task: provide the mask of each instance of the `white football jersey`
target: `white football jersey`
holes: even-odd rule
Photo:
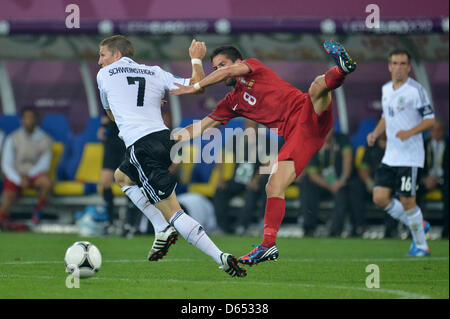
[[[165,95],[165,91],[178,88],[174,83],[178,83],[185,86],[189,85],[190,79],[180,78],[173,75],[157,66],[148,66],[143,64],[139,64],[127,57],[124,57],[119,60],[99,70],[97,77],[97,81],[101,99],[104,109],[109,109],[112,113],[119,130],[119,136],[124,142],[127,148],[139,139],[151,133],[163,130],[168,129],[163,121],[161,113],[161,101]]]
[[[424,120],[428,118],[434,118],[434,112],[429,100],[427,93],[421,84],[409,77],[406,82],[398,89],[394,90],[392,81],[385,84],[382,88],[382,104],[383,114],[386,124],[386,129],[387,143],[385,153],[382,162],[387,165],[396,167],[400,166],[413,167],[419,167],[423,168],[425,155],[422,134],[417,134],[404,141],[395,136],[399,130],[408,130],[416,126]]]

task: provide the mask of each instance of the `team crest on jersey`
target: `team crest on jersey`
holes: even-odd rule
[[[405,110],[405,98],[403,97],[399,97],[398,102],[398,106],[396,107],[397,111],[401,111]]]
[[[239,82],[241,83],[239,84],[246,85],[247,85],[247,88],[250,89],[252,88],[255,82],[254,80],[251,80],[247,82],[244,78],[241,78]]]

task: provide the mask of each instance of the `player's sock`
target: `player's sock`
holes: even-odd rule
[[[271,197],[267,199],[264,220],[264,232],[263,239],[261,245],[269,247],[275,245],[278,231],[280,227],[285,214],[285,199],[277,197]]]
[[[389,204],[384,210],[391,216],[395,219],[398,220],[404,224],[404,225],[409,226],[409,222],[407,216],[407,215],[404,210],[403,206],[399,200],[395,198],[393,198]]]
[[[408,221],[409,221],[408,226],[411,232],[412,236],[417,248],[424,250],[428,250],[428,246],[426,240],[423,224],[423,216],[420,208],[421,207],[417,206],[409,210],[405,211]]]
[[[191,244],[205,253],[211,257],[221,266],[222,263],[220,256],[222,253],[206,233],[205,229],[194,219],[190,216],[186,214],[183,210],[180,210],[174,214],[170,220],[170,224],[174,226],[181,235]]]
[[[46,203],[46,199],[44,198],[40,198],[38,201],[38,202],[34,208],[34,212],[40,212]]]
[[[106,210],[108,214],[108,218],[110,223],[112,223],[114,219],[113,212],[114,214],[114,195],[113,195],[111,187],[107,188],[104,188],[103,191],[103,198],[106,204]]]
[[[347,73],[337,66],[336,66],[328,70],[325,74],[325,81],[326,85],[330,90],[334,90],[342,85],[346,77]]]
[[[139,208],[143,213],[151,222],[154,228],[155,233],[160,232],[166,229],[169,225],[169,224],[162,214],[155,206],[151,204],[145,196],[137,185],[131,186],[125,186],[121,188],[123,192],[127,195],[137,208]]]

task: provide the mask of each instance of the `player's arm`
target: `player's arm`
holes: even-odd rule
[[[205,76],[201,60],[203,59],[206,53],[206,47],[204,42],[197,42],[194,38],[190,46],[189,50],[189,54],[191,59],[192,65],[192,75],[189,84],[192,85],[202,80]]]
[[[184,128],[177,132],[175,132],[173,136],[176,141],[182,142],[191,140],[201,136],[207,129],[219,126],[221,123],[218,121],[214,120],[207,116],[200,121],[192,124]]]
[[[386,124],[385,119],[386,118],[382,117],[377,124],[375,128],[372,132],[367,135],[367,140],[368,146],[372,147],[374,144],[377,138],[384,132],[386,128]]]
[[[107,115],[112,122],[115,122],[114,116],[110,109],[105,109],[105,111]]]
[[[234,64],[219,69],[211,73],[200,81],[192,85],[185,86],[175,83],[175,85],[179,87],[179,89],[171,90],[170,93],[176,95],[191,94],[196,92],[207,87],[221,82],[231,77],[236,77],[243,76],[251,72],[250,68],[244,63],[234,63]]]
[[[397,132],[396,137],[400,138],[403,142],[409,138],[414,135],[421,133],[431,128],[435,123],[435,118],[426,118],[420,123],[416,126],[412,128],[409,130],[402,131],[402,130]]]

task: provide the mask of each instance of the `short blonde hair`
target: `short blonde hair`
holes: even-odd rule
[[[101,41],[100,46],[106,46],[110,52],[114,54],[117,51],[121,52],[122,56],[126,57],[133,58],[134,54],[134,50],[133,46],[129,40],[124,36],[120,35],[113,35],[115,36],[108,37]]]

